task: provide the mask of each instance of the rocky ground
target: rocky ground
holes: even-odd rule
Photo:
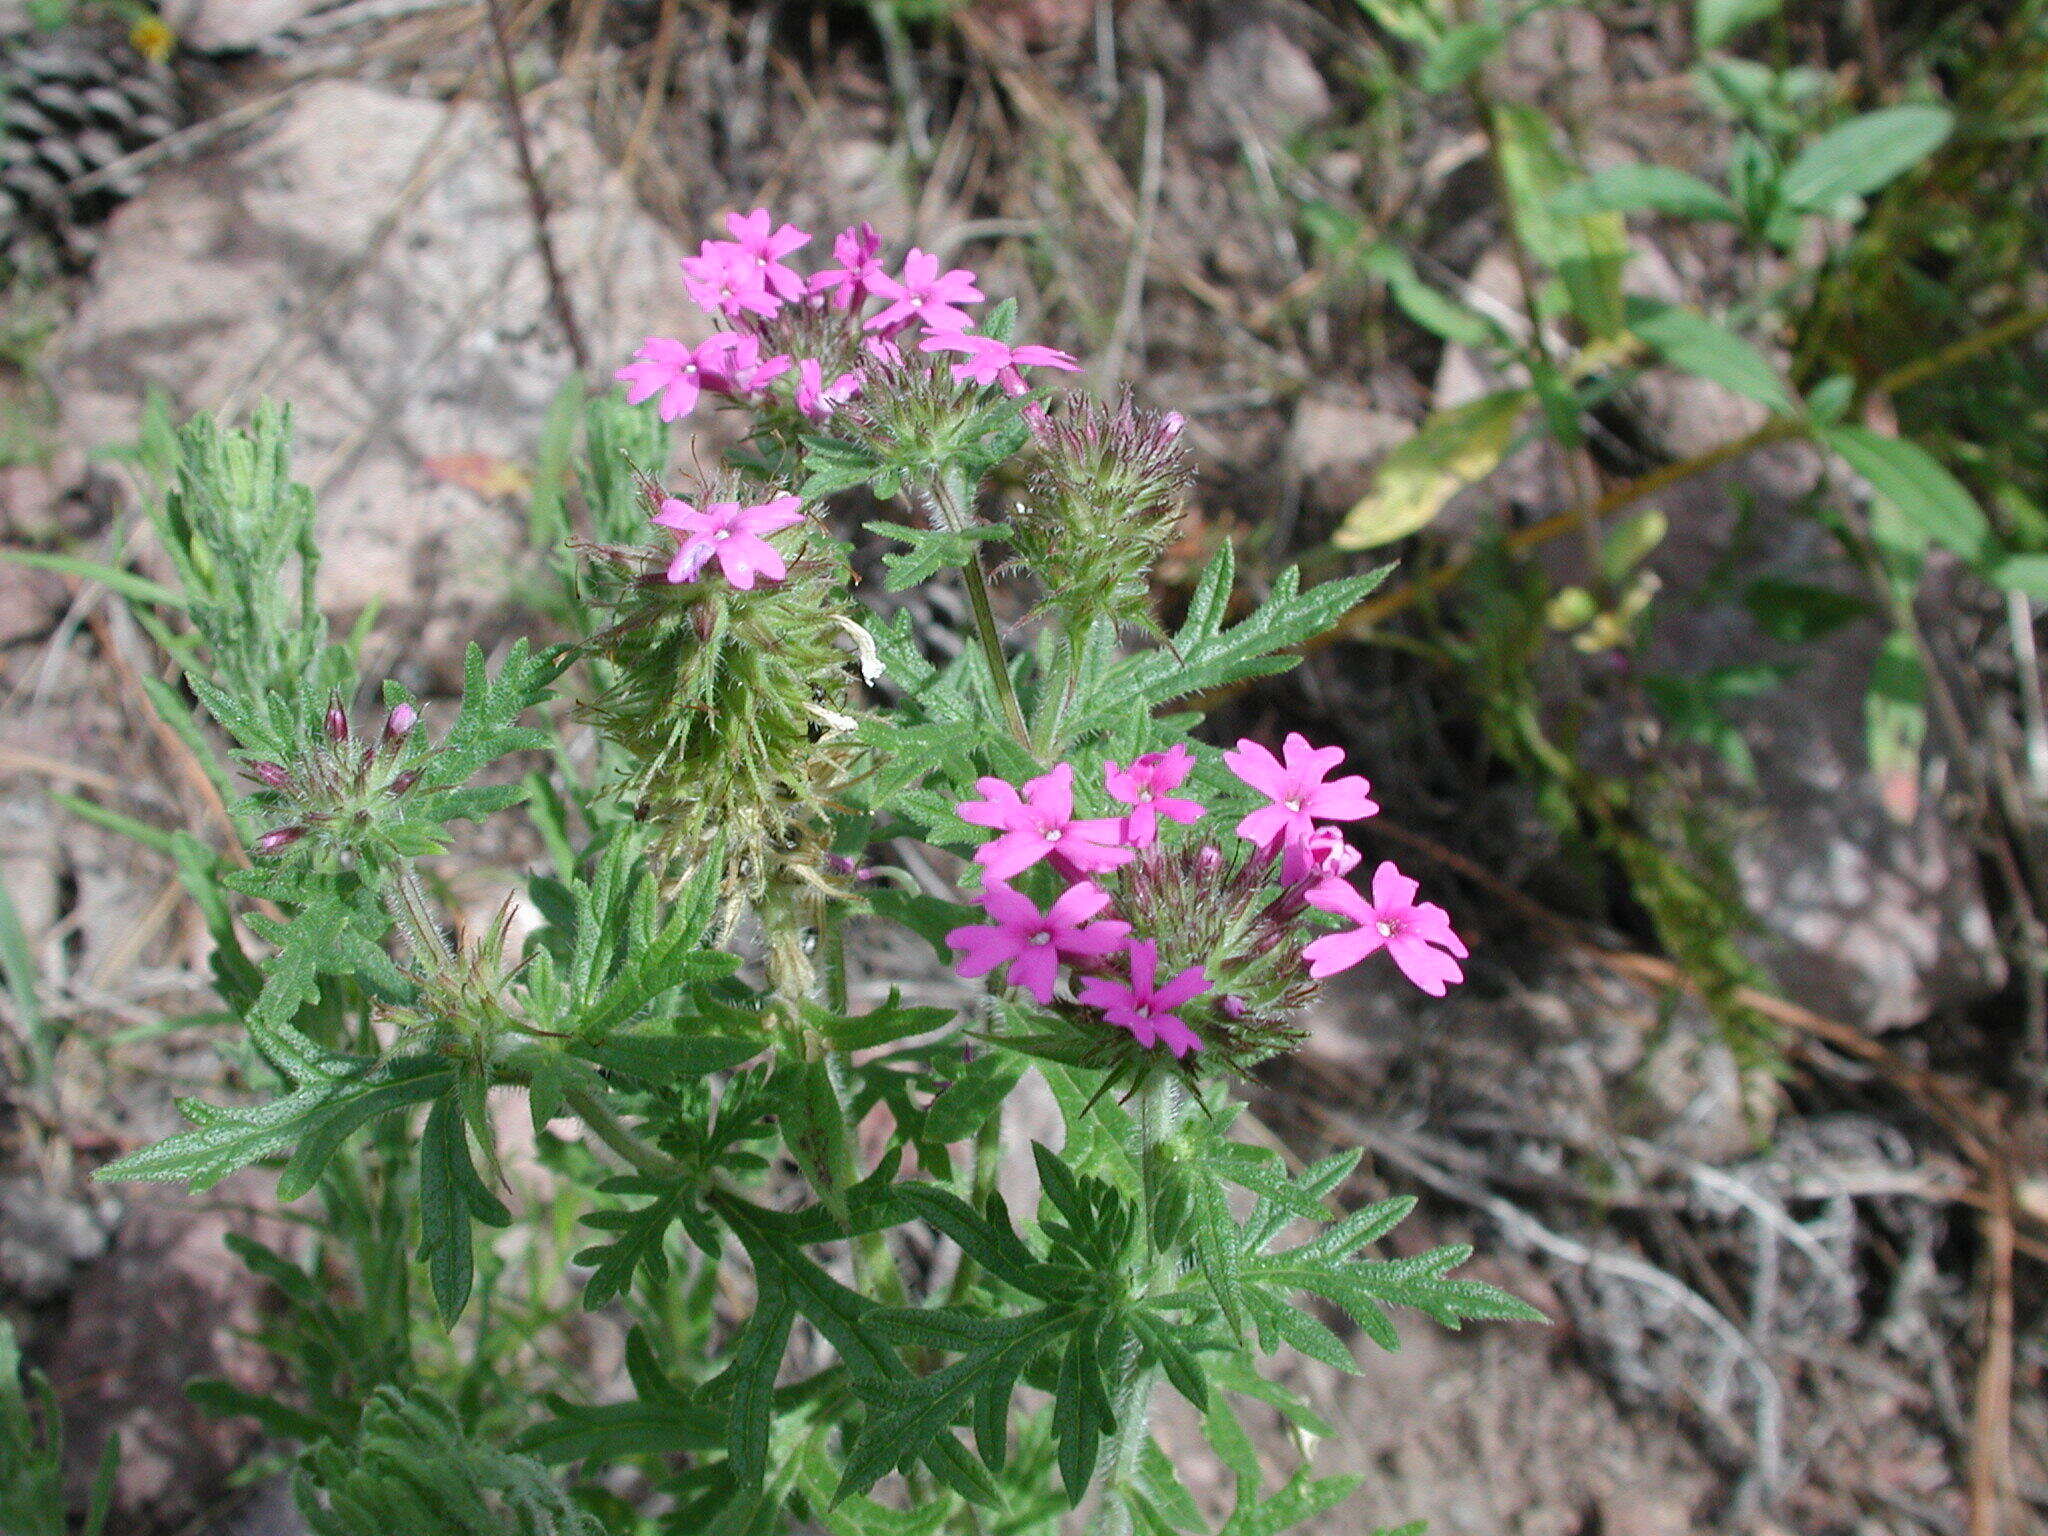
[[[9,396],[37,424],[39,451],[0,468],[0,538],[154,560],[137,542],[129,445],[152,389],[180,412],[290,400],[326,549],[322,595],[338,622],[378,609],[367,662],[432,697],[452,690],[463,643],[525,630],[527,466],[578,348],[602,374],[647,333],[689,328],[673,260],[719,210],[764,202],[815,228],[868,217],[894,238],[973,258],[1031,331],[1093,359],[1090,382],[1185,411],[1203,460],[1188,544],[1239,535],[1265,571],[1315,547],[1423,412],[1487,387],[1477,358],[1375,320],[1330,284],[1280,208],[1320,200],[1418,229],[1446,278],[1508,302],[1516,295],[1474,132],[1450,119],[1363,132],[1387,66],[1343,5],[982,0],[900,75],[855,8],[589,0],[523,7],[523,93],[575,330],[551,295],[477,7],[434,0],[182,0],[176,73],[191,125],[110,220],[33,363],[49,397]],[[1439,854],[1480,939],[1472,986],[1439,1007],[1355,991],[1330,996],[1304,1053],[1261,1088],[1261,1117],[1293,1147],[1366,1143],[1371,1187],[1424,1192],[1433,1240],[1469,1235],[1559,1326],[1448,1339],[1418,1327],[1404,1353],[1311,1385],[1337,1429],[1323,1464],[1368,1476],[1329,1533],[1424,1516],[1443,1534],[1963,1531],[1978,1324],[1963,1169],[1949,1145],[1874,1071],[1820,1048],[1771,1088],[1736,1073],[1701,1009],[1634,964],[1641,935],[1544,919],[1547,836],[1521,788],[1465,772],[1470,741],[1412,729],[1421,684],[1398,655],[1338,646],[1236,717],[1307,721],[1372,764],[1392,833]],[[147,641],[101,589],[0,563],[0,874],[35,952],[58,1062],[0,1107],[0,1297],[73,1410],[82,1461],[110,1431],[126,1443],[117,1531],[290,1531],[278,1499],[234,1490],[265,1453],[246,1429],[204,1420],[175,1390],[190,1374],[249,1374],[258,1295],[218,1238],[263,1203],[254,1186],[199,1201],[90,1189],[90,1166],[170,1126],[169,1098],[213,1072],[203,930],[158,856],[52,808],[54,789],[156,825],[219,829],[209,790],[146,704]],[[1917,1060],[1977,1050],[2009,982],[1977,857],[1934,777],[1907,805],[1866,771],[1858,699],[1879,631],[1852,623],[1743,720],[1758,777],[1714,802],[1769,971],[1786,999]],[[1522,32],[1500,89],[1592,124],[1589,154],[1712,161],[1716,131],[1674,81],[1684,6],[1554,11]],[[1659,571],[1670,599],[1651,645],[1690,659],[1773,659],[1701,594],[1750,520],[1825,491],[1810,453],[1765,451],[1669,491]],[[1631,406],[1634,451],[1661,463],[1753,427],[1747,405],[1701,382],[1651,378]],[[1446,516],[1441,537],[1569,504],[1559,465],[1538,448],[1511,460]],[[2047,1350],[2022,1336],[2014,1429],[2022,1507],[2048,1512]],[[1739,281],[1724,250],[1672,240],[1637,260],[1638,291],[1701,300]],[[1741,554],[1761,574],[1841,582],[1825,541],[1796,536]]]

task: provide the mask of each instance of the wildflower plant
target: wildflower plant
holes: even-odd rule
[[[426,706],[392,682],[364,709],[354,645],[329,645],[309,602],[279,616],[288,563],[311,572],[310,502],[285,475],[285,416],[152,437],[171,491],[156,513],[183,585],[152,608],[193,695],[229,740],[246,858],[181,833],[165,842],[210,922],[221,998],[245,1031],[248,1101],[186,1104],[193,1127],[101,1171],[204,1188],[253,1163],[276,1169],[278,1198],[321,1202],[314,1266],[244,1243],[286,1310],[270,1337],[299,1370],[274,1397],[211,1384],[203,1395],[300,1445],[299,1498],[315,1530],[917,1533],[1208,1530],[1176,1463],[1211,1454],[1236,1484],[1228,1532],[1276,1532],[1338,1503],[1356,1480],[1294,1469],[1274,1488],[1232,1404],[1271,1402],[1312,1437],[1327,1428],[1267,1367],[1284,1350],[1355,1370],[1337,1316],[1392,1349],[1394,1307],[1444,1323],[1536,1316],[1491,1286],[1451,1276],[1465,1249],[1367,1256],[1411,1207],[1400,1197],[1338,1211],[1356,1151],[1300,1169],[1232,1134],[1241,1075],[1295,1044],[1323,979],[1357,965],[1378,984],[1443,995],[1466,952],[1447,915],[1387,862],[1360,888],[1350,833],[1378,807],[1337,746],[1202,739],[1192,697],[1291,665],[1291,652],[1371,590],[1373,575],[1303,589],[1292,571],[1232,622],[1233,556],[1219,547],[1169,635],[1149,608],[1150,571],[1174,534],[1189,474],[1178,416],[1040,392],[1076,360],[1027,340],[971,272],[852,228],[807,272],[814,237],[757,209],[682,263],[707,339],[649,338],[587,414],[582,536],[551,552],[570,642],[470,654],[460,707]],[[544,1289],[621,1320],[629,1384],[601,1399],[568,1388],[524,1351],[549,1304],[504,1299],[507,1241],[573,1223],[587,1234]],[[432,878],[460,823],[519,809],[546,860],[480,934],[453,933]],[[883,584],[964,583],[976,642],[943,667],[856,591],[849,542],[859,515],[892,548]],[[664,424],[712,410],[740,413],[742,446],[686,482],[667,479]],[[1004,1111],[1030,1072],[1061,1110],[1060,1145],[1021,1144]],[[528,1113],[548,1194],[504,1171],[507,1097]],[[1210,1450],[1155,1442],[1150,1409],[1169,1390],[1199,1411]],[[926,969],[855,984],[891,928],[930,948]],[[167,690],[180,732],[205,752],[213,739]],[[1005,631],[991,586],[1031,613]]]

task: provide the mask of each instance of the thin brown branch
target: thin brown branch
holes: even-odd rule
[[[493,45],[498,61],[505,104],[521,178],[525,186],[534,227],[536,249],[542,261],[550,302],[577,370],[588,372],[589,354],[554,247],[549,202],[537,168],[512,49],[512,42],[501,0],[485,0]]]

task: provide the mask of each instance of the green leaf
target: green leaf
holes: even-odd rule
[[[1857,620],[1871,616],[1873,609],[1869,603],[1858,596],[1807,583],[1762,577],[1744,589],[1743,604],[1764,632],[1781,643],[1800,644],[1820,639]]]
[[[1131,1313],[1128,1320],[1146,1355],[1157,1364],[1177,1391],[1198,1409],[1206,1409],[1209,1397],[1207,1379],[1199,1361],[1174,1335],[1174,1326],[1148,1311],[1140,1310]]]
[[[878,520],[863,524],[866,529],[882,536],[897,539],[911,546],[907,554],[884,554],[885,587],[888,592],[899,592],[929,579],[941,569],[962,567],[974,560],[979,544],[1008,541],[1009,530],[995,525],[979,525],[959,530],[917,528],[898,523]]]
[[[1206,568],[1171,647],[1143,652],[1118,664],[1086,703],[1074,733],[1114,730],[1127,724],[1134,714],[1235,681],[1287,671],[1299,661],[1292,649],[1328,629],[1381,583],[1388,568],[1300,590],[1299,570],[1291,567],[1276,576],[1266,601],[1233,626],[1222,626],[1234,574],[1234,553],[1225,542]]]
[[[1039,1261],[1015,1234],[1000,1194],[991,1192],[989,1213],[985,1217],[957,1195],[937,1184],[908,1182],[894,1188],[893,1197],[911,1213],[957,1243],[964,1253],[990,1274],[1028,1294],[1046,1297]]]
[[[35,569],[45,569],[99,583],[117,594],[134,602],[175,610],[183,609],[184,600],[178,592],[159,583],[124,569],[81,557],[11,548],[0,548],[0,560]]]
[[[1697,311],[1644,299],[1630,299],[1625,306],[1629,329],[1651,347],[1663,361],[1786,415],[1795,410],[1792,398],[1765,357],[1752,344]]]
[[[1272,1536],[1323,1514],[1349,1498],[1364,1479],[1355,1473],[1316,1479],[1305,1469],[1296,1472],[1287,1484],[1271,1496],[1262,1498],[1240,1483],[1238,1504],[1218,1536]]]
[[[1436,39],[1423,59],[1417,78],[1423,90],[1435,93],[1459,87],[1484,65],[1500,48],[1506,39],[1506,29],[1497,22],[1475,21],[1453,26]]]
[[[1558,191],[1583,177],[1556,148],[1551,120],[1533,107],[1513,103],[1494,105],[1492,111],[1501,177],[1514,204],[1515,223],[1523,244],[1535,261],[1559,276],[1575,316],[1595,340],[1614,335],[1622,325],[1621,271],[1629,253],[1625,221],[1615,212],[1560,214],[1551,204]]]
[[[1332,538],[1333,547],[1344,550],[1368,549],[1408,536],[1427,526],[1459,492],[1485,478],[1501,463],[1534,396],[1530,390],[1518,388],[1500,391],[1431,414],[1408,440],[1396,446],[1378,466],[1372,489],[1348,512]]]
[[[727,1460],[733,1477],[744,1486],[760,1486],[766,1473],[769,1441],[774,1419],[774,1386],[796,1313],[787,1284],[771,1271],[757,1296],[755,1310],[735,1342],[726,1378],[731,1386],[727,1436]]]
[[[1560,214],[1584,215],[1589,213],[1646,211],[1677,218],[1734,220],[1740,218],[1740,209],[1726,194],[1698,177],[1668,166],[1641,163],[1612,166],[1596,172],[1582,181],[1566,185],[1550,198],[1552,210]]]
[[[1988,519],[1962,484],[1927,451],[1907,439],[1882,436],[1859,426],[1843,425],[1821,430],[1820,438],[1869,483],[1878,497],[1919,536],[1942,545],[1973,564],[1986,559],[1993,545]]]
[[[1947,109],[1930,105],[1903,105],[1874,111],[1851,119],[1827,131],[1793,159],[1778,185],[1783,202],[1796,210],[1829,213],[1847,199],[1866,196],[1894,180],[1938,149],[1952,133],[1956,119]]]
[[[1716,48],[1741,29],[1778,13],[1784,0],[1694,0],[1694,33],[1698,47],[1703,50]]]
[[[1999,586],[2037,600],[2048,601],[2048,554],[2013,554],[2000,559],[1987,571],[1990,578]]]
[[[419,1192],[421,1224],[420,1259],[426,1263],[443,1325],[451,1326],[465,1306],[473,1281],[473,1251],[469,1228],[471,1218],[500,1229],[510,1224],[511,1214],[478,1177],[470,1155],[467,1129],[454,1092],[437,1099],[428,1115],[420,1144]]]
[[[593,1267],[582,1297],[583,1310],[594,1311],[625,1294],[637,1272],[644,1269],[656,1283],[666,1277],[669,1267],[665,1244],[668,1227],[680,1216],[689,1192],[683,1187],[633,1173],[608,1180],[600,1188],[605,1194],[653,1196],[651,1202],[638,1208],[597,1210],[583,1217],[584,1224],[616,1235],[610,1243],[596,1244],[575,1254],[575,1263]]]
[[[102,1180],[185,1181],[196,1191],[206,1190],[237,1169],[286,1151],[315,1129],[355,1115],[355,1124],[380,1113],[438,1097],[454,1085],[454,1068],[428,1058],[403,1058],[379,1063],[339,1057],[349,1070],[315,1070],[291,1095],[249,1108],[221,1109],[193,1100],[180,1101],[180,1108],[196,1128],[130,1154],[97,1170],[95,1177]],[[307,1183],[281,1198],[291,1199],[311,1185]]]

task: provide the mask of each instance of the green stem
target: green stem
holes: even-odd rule
[[[392,914],[406,931],[419,962],[445,973],[453,972],[456,956],[432,911],[416,870],[410,860],[401,859],[392,866],[393,884],[390,894]]]
[[[1112,1407],[1116,1426],[1102,1464],[1094,1512],[1088,1528],[1091,1536],[1133,1536],[1132,1517],[1119,1492],[1134,1483],[1149,1434],[1151,1406],[1160,1375],[1157,1366],[1140,1367],[1135,1337],[1125,1341],[1118,1365],[1120,1380]],[[1187,1109],[1186,1095],[1170,1073],[1156,1071],[1137,1092],[1135,1109],[1148,1261],[1132,1294],[1139,1299],[1171,1280],[1176,1255],[1158,1244],[1151,1220],[1156,1203],[1156,1154]]]
[[[1010,677],[1008,666],[988,596],[987,579],[979,549],[960,567],[965,583],[981,649],[1009,730],[1024,750],[1035,758],[1036,751]],[[958,495],[942,474],[925,487],[931,519],[939,527],[958,533],[968,527],[964,495]]]
[[[1036,756],[1036,750],[1014,689],[992,611],[979,551],[962,568],[983,653],[1010,732],[1027,753]]]
[[[658,1148],[629,1127],[600,1094],[583,1087],[571,1087],[564,1092],[564,1100],[595,1137],[638,1171],[656,1178],[679,1179],[689,1175],[686,1166]]]

